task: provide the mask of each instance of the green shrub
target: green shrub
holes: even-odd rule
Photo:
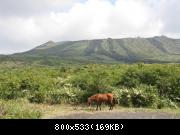
[[[38,92],[35,92],[28,97],[28,100],[33,103],[44,103],[46,98],[46,96],[45,92],[41,91],[36,91]]]
[[[5,100],[12,99],[16,99],[20,97],[23,97],[23,93],[24,92],[20,91],[19,86],[17,82],[8,81],[5,83],[6,82],[0,83],[0,98],[3,99],[7,99]]]
[[[25,90],[29,92],[39,91],[40,87],[40,84],[39,86],[38,82],[31,80],[30,81],[30,77],[29,79],[25,79],[21,80],[20,84],[20,88],[22,91]]]
[[[141,85],[143,84],[144,85],[153,86],[157,88],[158,89],[156,89],[160,97],[165,97],[175,102],[179,102],[180,96],[180,73],[179,68],[173,65],[144,65],[138,66],[134,65],[130,67],[129,67],[125,73],[123,74],[121,79],[119,83],[117,84],[120,84],[128,88],[137,88]],[[143,101],[143,99],[141,96],[137,96],[140,98],[141,97]]]
[[[122,76],[122,78],[120,82],[120,84],[130,88],[138,86],[140,83],[140,74],[139,76],[140,72],[139,73],[138,69],[134,68],[129,68]]]
[[[157,90],[156,88],[151,86],[141,85],[140,87],[134,88],[132,89],[131,93],[131,97],[132,105],[135,107],[155,107],[158,99]]]
[[[91,96],[95,93],[91,93],[87,91],[83,91],[80,95],[82,96],[79,96],[79,102],[82,103],[87,103],[88,96],[89,98]]]
[[[176,102],[179,102],[180,100],[179,101],[180,97],[180,77],[173,76],[172,78],[161,78],[157,83],[157,87],[159,91],[159,94],[164,97],[168,98]]]
[[[127,89],[125,88],[113,90],[113,92],[119,100],[119,104],[127,107],[133,106],[131,107],[156,107],[156,103],[157,103],[158,96],[156,92],[156,89],[153,87],[143,85],[137,88]]]
[[[60,104],[62,102],[62,98],[60,94],[57,92],[51,92],[53,93],[49,93],[49,99],[45,101],[51,104]]]
[[[130,90],[124,89],[126,90],[122,90],[122,92],[119,98],[119,103],[124,106],[130,107],[132,103],[131,102],[131,95],[129,91]]]
[[[146,102],[146,98],[143,94],[137,93],[132,93],[131,97],[132,105],[135,107],[143,107],[147,106]]]
[[[65,103],[74,104],[81,103],[83,98],[85,97],[83,95],[85,92],[77,88],[74,88],[70,86],[71,87],[63,87],[60,89],[55,89],[51,91],[49,91],[47,95],[46,102],[52,104],[58,104]]]
[[[103,88],[107,86],[107,85],[110,81],[108,72],[105,71],[99,68],[96,69],[92,68],[93,69],[89,69],[89,71],[83,71],[83,72],[78,74],[72,79],[71,83],[72,83],[74,87],[77,87],[81,89],[82,90],[87,90],[91,93],[100,93],[102,89]]]
[[[170,100],[171,99],[166,99],[162,98],[164,99],[159,99],[158,104],[157,102],[157,107],[158,109],[165,108],[177,108],[177,107],[176,103]]]

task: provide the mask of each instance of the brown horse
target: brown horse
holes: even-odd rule
[[[98,106],[100,109],[101,111],[101,105],[102,103],[106,103],[109,104],[110,107],[109,110],[112,110],[114,105],[118,103],[116,98],[114,97],[112,93],[101,94],[100,92],[100,94],[96,94],[91,96],[91,97],[88,98],[88,103],[89,107],[92,103],[92,102],[96,102],[97,106],[96,110],[98,110]]]

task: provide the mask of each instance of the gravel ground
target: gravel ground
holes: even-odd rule
[[[98,112],[91,113],[85,112],[69,114],[69,115],[60,116],[52,117],[52,119],[180,119],[180,116],[177,116],[172,114],[159,112],[102,112],[98,111]]]

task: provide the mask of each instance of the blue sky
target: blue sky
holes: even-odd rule
[[[117,0],[110,0],[110,1],[113,5],[116,1]]]
[[[161,35],[165,35],[174,38],[180,38],[180,16],[178,15],[180,12],[180,0],[0,0],[0,54],[8,54],[25,51],[33,48],[50,40],[56,41],[75,40],[102,38],[106,38],[110,37],[112,38],[135,37],[139,36],[142,37],[149,37]]]

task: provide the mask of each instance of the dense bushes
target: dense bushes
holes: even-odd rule
[[[44,103],[46,97],[45,92],[41,91],[36,91],[38,92],[34,92],[34,93],[29,96],[31,97],[28,97],[28,100],[31,102],[40,103]]]
[[[177,101],[179,101],[180,97],[180,73],[179,68],[173,65],[145,65],[140,68],[136,67],[137,66],[131,67],[130,67],[122,77],[122,78],[119,83],[120,84],[125,86],[129,88],[134,88],[138,87],[142,84],[144,84],[150,86],[154,86],[158,89],[157,90],[159,96],[168,98],[176,102]]]
[[[72,81],[72,83],[74,87],[78,87],[82,89],[83,90],[88,90],[88,91],[93,93],[97,93],[101,92],[102,88],[104,88],[111,83],[110,77],[107,71],[97,67],[98,68],[93,69],[89,69],[86,71],[80,72],[79,74],[75,75]]]
[[[54,90],[53,92],[49,92],[47,96],[47,99],[49,99],[45,102],[49,103],[54,104],[62,103],[75,104],[80,103],[81,99],[81,98],[83,95],[83,91],[80,91],[82,90],[75,88],[65,87],[60,90]]]
[[[115,95],[117,96],[119,100],[119,104],[124,106],[131,107],[156,107],[156,106],[158,99],[155,88],[146,86],[140,86],[142,87],[127,89],[125,88],[121,89],[117,89],[112,92],[117,94]]]
[[[30,95],[30,97],[28,98],[30,102],[35,103],[41,103],[58,104],[65,103],[72,104],[76,104],[80,103],[85,102],[84,97],[85,95],[84,94],[85,92],[77,88],[69,87],[63,87],[60,89],[56,89],[49,91],[43,91],[45,92],[39,91],[34,93]]]
[[[154,107],[159,108],[171,106],[175,106],[180,100],[180,66],[175,64],[169,64],[163,65],[157,64],[147,65],[149,64],[117,65],[100,65],[93,64],[89,65],[83,66],[62,67],[58,68],[52,67],[21,67],[20,69],[12,68],[8,69],[4,68],[0,69],[0,99],[7,99],[5,100],[22,98],[23,97],[27,99],[31,102],[40,103],[58,104],[62,103],[75,104],[85,103],[90,95],[97,93],[114,92],[118,98],[120,105],[126,106],[139,107]]]
[[[161,99],[159,99],[157,103],[157,108],[160,109],[165,107],[168,108],[168,107],[171,108],[177,108],[177,104],[169,99],[165,98],[167,99],[163,98]]]
[[[0,95],[1,99],[6,99],[4,100],[12,99],[16,99],[23,96],[23,90],[22,92],[19,88],[19,84],[16,82],[7,80],[9,81],[2,83],[0,83]]]

